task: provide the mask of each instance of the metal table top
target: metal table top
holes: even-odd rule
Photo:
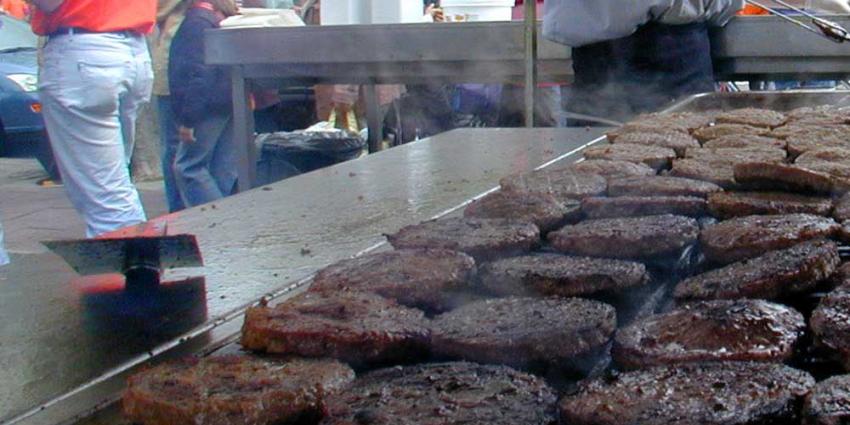
[[[576,159],[578,150],[602,134],[604,129],[462,129],[296,177],[212,203],[154,220],[167,223],[170,234],[189,233],[196,234],[207,267],[169,271],[164,280],[204,277],[179,284],[166,285],[157,293],[125,293],[115,288],[122,283],[113,277],[77,278],[56,256],[45,255],[43,277],[35,283],[26,276],[11,276],[0,300],[0,398],[0,422],[30,411],[19,423],[55,424],[116,395],[127,372],[154,355],[158,358],[214,347],[240,328],[242,308],[269,294],[310,277],[319,268],[382,244],[384,233],[452,211],[475,196],[496,187],[501,176],[529,170],[557,158]]]

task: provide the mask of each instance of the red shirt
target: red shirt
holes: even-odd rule
[[[34,32],[40,35],[47,35],[61,28],[74,27],[96,32],[133,31],[143,35],[151,32],[155,24],[157,8],[157,0],[65,0],[57,9],[50,13],[45,13],[37,8],[34,9],[31,25]]]

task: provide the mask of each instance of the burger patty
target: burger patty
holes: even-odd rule
[[[780,126],[786,122],[787,118],[783,113],[771,110],[755,108],[743,108],[725,112],[716,116],[716,121],[719,125],[723,123],[730,124],[739,124],[748,125],[756,127],[763,127],[772,128]]]
[[[706,142],[702,148],[710,149],[733,148],[773,148],[785,150],[787,146],[787,142],[780,139],[769,137],[753,135],[738,135],[734,136],[726,136],[717,138]]]
[[[795,125],[803,124],[822,125],[837,125],[850,123],[850,115],[846,109],[843,110],[832,105],[822,105],[811,107],[803,107],[795,109],[787,113],[787,123]]]
[[[788,144],[787,148],[790,155],[794,157],[811,150],[826,148],[850,148],[850,126],[820,126],[814,127],[808,126],[795,133],[790,133],[785,138]]]
[[[850,375],[841,375],[832,377],[817,383],[811,392],[806,396],[803,409],[803,425],[845,425],[850,423]]]
[[[790,247],[800,242],[808,240],[829,237],[837,233],[840,227],[835,221],[829,218],[807,214],[785,214],[783,215],[755,215],[735,218],[715,224],[703,229],[699,237],[703,251],[707,259],[712,262],[726,264],[755,257],[769,251]]]
[[[445,218],[404,227],[394,234],[386,235],[391,245],[397,249],[412,248],[438,248],[456,250],[469,254],[477,260],[486,260],[521,254],[529,251],[540,243],[540,231],[534,223],[502,219],[456,218]]]
[[[769,190],[777,190],[806,193],[827,194],[842,193],[847,191],[845,186],[828,174],[811,170],[793,165],[762,162],[737,163],[734,167],[735,180],[740,184],[752,189]]]
[[[329,400],[327,416],[320,425],[441,425],[464,424],[514,425],[520,424],[535,425],[554,425],[558,423],[556,407],[557,395],[542,379],[503,366],[481,365],[464,362],[452,362],[380,369],[358,377],[352,386]]]
[[[564,168],[577,173],[601,175],[606,178],[611,178],[637,176],[646,176],[655,174],[655,170],[646,165],[647,164],[615,160],[587,160],[572,164]]]
[[[811,164],[826,162],[830,162],[845,163],[850,162],[850,149],[840,148],[819,148],[804,152],[793,161],[799,166],[806,167]]]
[[[649,275],[644,264],[629,261],[583,257],[574,257],[555,254],[543,253],[504,259],[481,265],[479,272],[480,281],[485,289],[500,296],[517,295],[535,295],[568,297],[593,294],[602,291],[613,292],[644,285],[649,282]]]
[[[651,196],[647,197],[633,196],[622,196],[613,198],[601,197],[584,198],[581,203],[581,210],[586,217],[593,218],[632,217],[654,215],[672,214],[697,217],[705,215],[707,211],[706,200],[700,197],[686,196]]]
[[[800,195],[784,192],[723,192],[709,195],[708,202],[708,208],[712,215],[721,219],[752,215],[779,214],[788,214],[801,213],[825,216],[830,216],[832,209],[832,202],[830,198]]]
[[[556,199],[562,202],[569,200],[579,200],[585,197],[598,195],[605,192],[607,185],[607,181],[604,177],[592,174],[579,173],[563,170],[543,170],[509,176],[501,179],[500,184],[503,191],[548,193],[553,195]]]
[[[354,378],[354,372],[346,365],[330,360],[305,360],[301,359],[275,360],[246,356],[224,356],[199,359],[192,358],[160,365],[141,372],[129,378],[122,404],[125,417],[131,422],[145,425],[202,424],[238,425],[249,424],[255,425],[289,423],[314,423],[322,416],[327,397],[347,386]]]
[[[649,120],[643,121],[637,120],[625,124],[622,126],[606,133],[606,137],[610,143],[621,143],[620,138],[625,135],[637,133],[650,133],[670,135],[675,134],[688,135],[690,131],[684,125],[667,125]]]
[[[248,308],[242,330],[241,346],[248,350],[308,357],[328,357],[338,359],[353,365],[368,365],[422,358],[427,352],[430,333],[429,324],[422,311],[401,306],[391,300],[369,293],[342,292],[338,293],[321,293],[307,292],[274,307],[261,306]]]
[[[581,218],[581,211],[580,204],[574,202],[567,204],[558,201],[552,194],[535,192],[497,191],[471,203],[464,209],[464,217],[490,219],[509,219],[534,223],[544,233],[561,226],[567,222],[574,222]]]
[[[810,135],[813,140],[824,137],[831,138],[850,132],[850,126],[839,124],[821,124],[805,122],[792,122],[772,130],[767,136],[776,138],[785,139],[792,137]]]
[[[748,298],[777,299],[812,290],[817,284],[830,276],[836,269],[840,262],[837,245],[833,242],[820,240],[802,243],[789,248],[768,252],[760,256],[687,278],[678,284],[674,292],[674,297],[679,301],[688,300],[725,299]]]
[[[628,259],[649,259],[668,256],[677,256],[683,248],[695,242],[699,233],[699,226],[696,219],[672,215],[660,215],[634,218],[619,218],[586,220],[574,225],[568,225],[560,230],[549,233],[548,239],[556,250],[572,255]]]
[[[685,157],[704,161],[719,160],[724,160],[732,163],[753,162],[768,162],[779,163],[784,161],[787,156],[787,152],[782,149],[770,147],[749,147],[747,148],[717,148],[713,149],[705,148],[692,148],[687,150]]]
[[[685,196],[706,198],[711,193],[718,192],[722,190],[719,186],[708,182],[678,177],[660,176],[650,176],[648,177],[633,177],[629,178],[613,179],[609,182],[608,189],[608,195],[613,197],[624,196],[640,196],[644,197],[653,196]]]
[[[619,160],[645,164],[656,170],[669,168],[672,159],[676,158],[676,153],[672,149],[655,146],[624,143],[615,143],[617,144],[590,147],[583,152],[586,159],[594,159]]]
[[[684,156],[686,149],[691,148],[698,148],[700,145],[698,141],[687,133],[675,132],[632,132],[620,135],[613,143],[624,143],[642,145],[656,146],[673,149],[679,157]]]
[[[559,402],[563,421],[572,425],[616,425],[629,424],[652,425],[688,424],[701,425],[729,425],[795,423],[803,398],[816,382],[807,373],[779,364],[751,362],[721,362],[717,363],[700,363],[645,369],[597,379],[583,383],[577,394],[566,397]]]
[[[723,159],[677,159],[673,161],[672,169],[669,173],[670,176],[704,181],[712,183],[724,189],[734,189],[737,185],[734,176],[734,163]]]
[[[844,284],[828,294],[820,303],[811,315],[810,325],[815,337],[816,343],[830,352],[841,362],[846,371],[850,371],[850,285]]]
[[[770,129],[740,124],[718,124],[713,126],[704,127],[694,131],[693,136],[703,143],[707,142],[711,140],[726,136],[753,135],[769,135]]]
[[[603,303],[577,298],[547,298],[507,297],[473,302],[434,318],[432,334],[432,348],[435,355],[484,363],[502,364],[519,367],[569,364],[574,358],[601,350],[611,339],[617,324],[615,308]]]
[[[403,305],[420,308],[429,311],[444,311],[453,307],[458,293],[470,289],[470,283],[476,272],[476,265],[472,257],[457,251],[438,249],[404,249],[371,254],[338,262],[323,269],[316,274],[310,287],[310,292],[371,292],[394,300]]]
[[[757,361],[783,363],[792,357],[795,345],[806,329],[806,323],[802,314],[788,307],[762,300],[717,300],[689,304],[666,313],[650,316],[619,330],[615,337],[612,354],[619,366],[629,369],[708,361]]]

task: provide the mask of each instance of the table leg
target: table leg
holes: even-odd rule
[[[376,89],[375,85],[365,85],[364,92],[367,118],[368,134],[368,144],[369,152],[373,153],[381,150],[382,132],[382,120],[380,114]]]
[[[254,121],[250,103],[250,84],[244,77],[244,69],[240,66],[234,66],[232,70],[232,86],[234,135],[238,158],[238,191],[243,192],[251,189],[255,180],[257,158],[254,143]]]

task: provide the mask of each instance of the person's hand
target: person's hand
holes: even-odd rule
[[[444,14],[442,9],[437,7],[434,3],[429,3],[425,10],[425,14],[431,16],[434,22],[444,22]]]
[[[178,135],[180,142],[187,143],[191,143],[195,141],[194,132],[193,128],[188,128],[181,125],[178,130]]]

